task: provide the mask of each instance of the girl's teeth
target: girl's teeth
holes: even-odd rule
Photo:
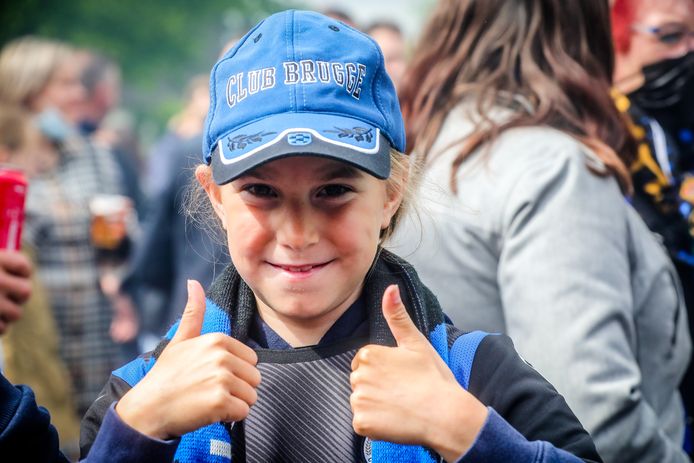
[[[310,270],[314,267],[311,265],[307,266],[299,267],[283,267],[284,270],[295,272],[305,272]]]

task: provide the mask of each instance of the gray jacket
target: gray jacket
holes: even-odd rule
[[[458,148],[448,146],[468,134],[472,127],[461,106],[450,114],[431,152],[440,154],[426,170],[417,197],[418,210],[407,217],[389,247],[412,263],[458,328],[508,333],[520,353],[557,388],[594,439],[600,453],[607,462],[688,462],[683,450],[683,408],[677,388],[690,357],[691,347],[684,304],[675,270],[658,241],[624,199],[614,178],[591,174],[586,164],[602,165],[588,148],[559,131],[542,127],[512,129],[464,162],[457,176],[458,195],[449,192],[450,166]]]

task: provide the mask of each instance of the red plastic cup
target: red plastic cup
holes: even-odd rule
[[[24,207],[28,183],[23,171],[15,167],[7,165],[0,165],[0,249],[17,250],[21,249],[21,236],[24,219]]]

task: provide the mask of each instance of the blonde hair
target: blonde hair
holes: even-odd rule
[[[5,148],[12,152],[20,150],[26,144],[27,135],[31,122],[30,117],[25,110],[14,106],[0,105],[0,146]]]
[[[12,41],[5,45],[0,53],[0,104],[19,106],[29,109],[32,101],[46,86],[59,66],[66,60],[70,58],[74,51],[71,47],[61,42],[31,36],[27,36]]]
[[[401,197],[401,201],[388,226],[380,232],[380,242],[382,243],[393,235],[406,211],[411,206],[416,186],[409,180],[416,177],[412,169],[415,167],[410,165],[410,157],[396,150],[391,148],[390,153],[391,169],[391,173],[388,179],[386,179],[386,186],[388,194],[399,194]]]

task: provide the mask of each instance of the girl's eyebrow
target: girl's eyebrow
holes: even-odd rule
[[[355,179],[360,177],[361,173],[357,168],[347,165],[340,165],[329,169],[325,173],[320,176],[321,181],[329,181],[337,179]],[[243,175],[238,179],[249,178],[253,178],[266,181],[271,180],[281,174],[272,168],[266,168],[270,172],[263,173],[262,169],[252,169]]]
[[[328,181],[336,179],[354,179],[358,178],[362,175],[359,170],[351,166],[347,165],[342,165],[335,168],[329,170],[320,178],[324,181]]]
[[[262,173],[255,169],[254,169],[245,173],[239,177],[237,178],[240,179],[245,179],[250,177],[255,178],[261,180],[268,180],[268,176],[262,174]]]

